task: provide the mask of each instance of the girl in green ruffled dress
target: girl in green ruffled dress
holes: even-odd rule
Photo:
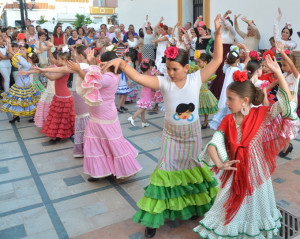
[[[204,82],[201,87],[200,91],[199,100],[199,110],[198,108],[199,115],[203,115],[204,113],[205,118],[203,123],[202,125],[202,129],[206,129],[208,125],[208,115],[210,114],[214,114],[219,111],[218,106],[218,101],[211,91],[209,90],[208,86],[208,82]],[[201,69],[205,67],[209,62],[210,61],[210,57],[209,55],[204,53],[200,54],[200,51],[199,54],[195,53],[197,64],[200,68]],[[209,79],[208,81],[212,81],[216,78],[217,74],[213,74]]]
[[[213,174],[205,164],[199,163],[198,157],[201,152],[202,141],[201,132],[201,126],[197,109],[199,104],[199,93],[202,84],[208,80],[221,64],[223,52],[219,20],[220,14],[215,20],[215,30],[216,28],[214,59],[203,69],[188,75],[189,67],[189,58],[188,54],[185,50],[174,47],[169,47],[164,53],[167,59],[166,63],[168,70],[168,76],[151,76],[140,74],[121,59],[116,59],[108,63],[104,66],[103,71],[112,65],[116,69],[121,69],[129,78],[138,83],[154,90],[160,90],[164,98],[165,114],[164,130],[163,131],[161,153],[158,159],[158,164],[156,168],[150,176],[150,183],[145,189],[145,194],[138,203],[139,211],[132,217],[133,221],[146,226],[145,235],[148,239],[155,235],[157,229],[164,225],[166,219],[174,220],[177,219],[183,220],[194,219],[205,214],[213,205],[218,190],[217,185],[217,181],[213,176]]]

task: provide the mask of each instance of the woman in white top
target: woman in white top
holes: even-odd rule
[[[247,30],[247,34],[241,31],[239,28],[237,20],[241,15],[240,13],[239,15],[235,15],[234,26],[236,31],[240,36],[240,37],[244,39],[244,44],[251,52],[251,50],[258,51],[258,47],[260,40],[261,37],[258,29],[254,23],[255,22],[248,20],[245,16],[241,19],[248,25]]]
[[[158,70],[160,67],[161,62],[162,64],[162,57],[164,56],[164,52],[167,48],[168,41],[169,37],[167,34],[168,28],[168,26],[162,24],[163,19],[164,20],[162,16],[159,22],[156,27],[156,32],[160,34],[158,38],[156,40],[152,40],[152,43],[157,43],[156,53],[156,57],[155,64]]]
[[[275,42],[279,41],[283,43],[284,49],[288,49],[292,51],[297,47],[297,45],[295,41],[291,40],[291,37],[293,33],[293,29],[291,28],[291,24],[286,23],[286,25],[282,30],[280,36],[279,29],[279,23],[281,19],[282,15],[281,9],[279,7],[278,10],[279,16],[275,19],[274,26],[274,36]]]
[[[177,23],[172,30],[172,40],[173,38],[176,44],[176,47],[183,49],[187,51],[188,51],[189,45],[189,37],[187,33],[184,28],[181,27],[180,28],[179,23]],[[175,34],[175,30],[178,26],[179,32],[177,37]]]
[[[146,17],[146,21],[143,26],[143,30],[145,30],[144,35],[144,43],[142,51],[142,59],[144,59],[146,58],[150,60],[155,60],[155,53],[154,51],[155,45],[152,41],[154,40],[155,36],[155,32],[153,32],[153,29],[150,23],[149,21],[148,23],[148,14]]]
[[[222,89],[223,83],[225,78],[225,74],[223,70],[224,63],[227,57],[227,55],[230,51],[230,47],[233,43],[234,44],[236,33],[233,27],[233,23],[229,16],[227,16],[233,12],[229,10],[225,12],[225,13],[220,19],[220,23],[222,27],[222,31],[223,53],[223,62],[218,69],[216,73],[217,76],[215,80],[211,82],[210,90],[217,98],[220,96]]]
[[[138,39],[136,38],[134,38],[133,33],[134,32],[130,31],[126,33],[128,34],[127,35],[128,39],[127,38],[128,46],[129,50],[133,55],[132,61],[134,65],[134,68],[136,68],[136,62],[138,59]]]
[[[2,87],[6,93],[9,89],[10,83],[11,65],[10,58],[8,55],[7,46],[4,41],[3,36],[0,35],[0,74],[2,75],[3,79],[2,83]]]

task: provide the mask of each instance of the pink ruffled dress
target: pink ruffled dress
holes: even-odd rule
[[[36,112],[34,118],[34,124],[38,127],[43,127],[43,126],[46,121],[47,117],[50,107],[52,101],[55,94],[55,82],[48,79],[47,83],[47,87],[46,90],[42,95],[39,102],[38,103]]]
[[[144,85],[141,92],[141,96],[140,98],[137,102],[136,106],[137,108],[148,109],[148,110],[153,108],[152,93],[153,95],[152,89],[147,87],[144,87]]]
[[[135,174],[142,169],[136,158],[138,154],[137,150],[124,138],[122,132],[115,103],[115,93],[117,89],[119,80],[119,76],[112,73],[106,73],[102,75],[99,67],[95,66],[87,68],[88,72],[81,84],[81,90],[77,89],[78,94],[83,97],[84,101],[89,105],[89,111],[90,117],[85,130],[84,139],[84,163],[83,161],[84,172],[94,178],[102,178],[113,174],[117,178],[124,178]]]

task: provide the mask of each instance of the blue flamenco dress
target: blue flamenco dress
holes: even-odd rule
[[[38,102],[40,98],[40,92],[35,89],[31,83],[29,75],[22,76],[21,74],[16,76],[15,84],[6,92],[2,93],[2,100],[3,104],[1,108],[3,112],[9,112],[16,116],[31,116],[35,114]],[[21,55],[15,56],[18,60],[17,65],[20,71],[29,71],[31,68],[31,64],[25,59]]]

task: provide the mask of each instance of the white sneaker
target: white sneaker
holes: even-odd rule
[[[148,123],[142,123],[142,127],[147,127],[151,125]]]
[[[133,126],[135,126],[134,121],[132,117],[129,117],[128,120],[131,124]]]

